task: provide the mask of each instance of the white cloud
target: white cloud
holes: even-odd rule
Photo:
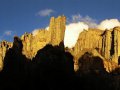
[[[79,22],[82,17],[80,14],[75,14],[77,15],[72,15],[72,21],[75,22]]]
[[[39,30],[40,29],[36,29],[32,31],[33,36],[36,36],[38,34]]]
[[[50,9],[46,9],[39,11],[37,14],[37,15],[42,16],[49,16],[50,14],[56,12],[54,10]]]
[[[97,24],[97,20],[92,18],[89,16],[85,16],[83,17],[82,15],[78,14],[74,15],[72,15],[72,21],[70,21],[70,23],[73,22],[73,23],[76,22],[83,22],[89,26],[91,28],[97,28],[102,30],[109,29],[113,28],[117,26],[120,26],[120,23],[118,19],[107,19],[100,22],[100,24]]]
[[[88,16],[86,16],[84,17],[79,14],[75,14],[77,15],[72,15],[72,19],[70,21],[69,17],[67,20],[69,24],[67,26],[66,24],[65,36],[64,41],[65,47],[69,47],[70,48],[74,47],[74,46],[76,43],[78,39],[79,35],[84,29],[87,30],[88,30],[89,26],[90,27],[94,28],[97,27],[96,20]]]
[[[99,24],[97,28],[103,30],[108,29],[108,30],[113,28],[117,26],[120,26],[120,23],[118,19],[108,19],[104,20]]]
[[[10,30],[4,30],[4,32],[2,34],[1,32],[0,41],[7,39],[8,37],[10,41],[11,40],[12,40],[14,35],[18,34],[17,33],[16,31]]]
[[[35,36],[39,33],[40,29],[34,29],[32,32],[33,36]],[[45,30],[49,30],[49,26],[48,25],[45,29]]]
[[[8,36],[11,36],[12,35],[12,31],[8,30],[9,31],[5,31],[4,34],[4,35]]]
[[[77,15],[72,15],[72,21],[75,22],[83,22],[88,25],[88,26],[92,28],[96,28],[97,26],[97,22],[96,24],[97,21],[89,16],[86,16],[84,17],[79,14],[75,14]]]
[[[69,47],[70,48],[74,47],[74,46],[76,43],[80,33],[85,29],[86,30],[88,30],[88,25],[82,22],[78,22],[76,23],[72,23],[66,26],[65,35],[64,41],[65,47]]]
[[[49,30],[49,26],[48,26],[44,29],[48,31]]]

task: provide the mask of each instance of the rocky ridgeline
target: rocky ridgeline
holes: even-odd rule
[[[81,69],[81,63],[80,61],[81,57],[83,58],[86,52],[91,53],[92,53],[92,56],[96,56],[100,58],[102,60],[104,67],[107,72],[111,72],[112,71],[116,68],[118,68],[120,52],[120,27],[116,27],[110,30],[101,31],[103,30],[94,29],[84,30],[84,31],[80,33],[78,40],[75,46],[71,49],[67,49],[66,51],[70,52],[74,57],[74,69],[77,71],[80,67]],[[22,44],[23,44],[22,53],[24,55],[28,58],[31,59],[37,54],[37,51],[41,49],[48,44],[50,44],[54,46],[60,46],[63,50],[64,46],[63,41],[64,40],[66,21],[66,17],[64,16],[60,16],[56,18],[52,17],[50,20],[49,30],[41,29],[34,35],[32,34],[34,33],[25,33],[25,34],[21,36]],[[6,42],[7,41],[2,41],[0,45],[0,70],[2,70],[5,55],[8,49],[12,47],[12,43]],[[84,67],[83,71],[84,70],[89,69],[89,68]],[[88,63],[85,65],[89,66],[89,62],[85,62]],[[92,67],[94,68],[94,64]],[[89,59],[89,56],[88,57]]]

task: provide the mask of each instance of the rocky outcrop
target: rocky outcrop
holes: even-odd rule
[[[101,52],[102,44],[102,38],[101,33],[102,35],[103,31],[94,29],[90,29],[88,30],[84,30],[84,31],[80,33],[78,40],[74,48],[74,53],[75,57],[79,52],[81,52],[85,50],[90,50],[94,48],[98,49],[99,52]]]
[[[69,47],[66,51],[70,52],[74,57],[74,67],[76,71],[79,69],[79,59],[87,52],[91,52],[95,51],[94,54],[98,53],[96,55],[103,59],[102,60],[104,64],[104,66],[108,72],[112,71],[112,69],[114,69],[119,64],[118,60],[120,55],[120,27],[116,27],[110,30],[107,30],[103,31],[98,29],[94,29],[84,30],[80,34],[76,44],[75,44],[74,48],[69,49]],[[37,53],[37,51],[41,49],[48,44],[50,44],[53,46],[60,46],[63,50],[64,48],[64,44],[63,42],[65,33],[66,17],[64,16],[58,16],[57,18],[53,17],[51,17],[50,22],[49,28],[48,30],[42,29],[38,29],[36,33],[37,34],[30,33],[26,33],[23,35],[22,35],[20,39],[23,45],[22,52],[22,54],[26,56],[28,58],[32,60],[32,59]],[[2,63],[4,60],[5,55],[7,50],[12,47],[12,43],[11,43],[4,41],[0,43],[0,67],[2,70],[3,65]],[[112,67],[113,66],[115,67]]]
[[[3,68],[3,61],[6,53],[8,49],[12,47],[12,43],[11,42],[3,41],[0,43],[0,72]]]
[[[60,42],[63,42],[65,33],[66,17],[62,16],[59,16],[59,17],[55,19],[54,17],[51,18],[50,23],[49,31],[51,32],[51,43],[54,47],[55,46],[60,44]]]
[[[23,55],[25,55],[27,58],[32,59],[37,53],[37,51],[41,49],[48,44],[52,44],[53,46],[57,46],[61,45],[61,43],[63,43],[64,38],[65,29],[66,21],[66,17],[64,16],[58,16],[57,18],[53,17],[50,20],[49,30],[42,29],[38,29],[36,34],[35,35],[32,33],[25,33],[25,34],[21,36],[21,40],[23,45],[22,51]],[[12,42],[2,41],[0,44],[0,70],[2,70],[4,58],[7,50],[9,50],[9,48],[11,48],[13,43]],[[64,48],[64,44],[63,44],[62,45],[61,48]]]
[[[43,29],[42,29],[38,30],[38,31],[36,35],[31,34],[33,33],[28,34],[30,33],[24,33],[26,34],[22,35],[21,39],[23,44],[23,51],[22,52],[26,57],[31,59],[32,58],[36,55],[37,51],[42,48],[47,44],[50,42],[50,35],[48,31]]]
[[[79,66],[78,64],[79,60],[79,59],[84,53],[89,52],[93,50],[96,50],[100,57],[104,58],[102,59],[105,65],[106,71],[110,72],[111,71],[115,69],[117,67],[118,67],[119,62],[118,61],[120,54],[120,27],[116,27],[110,30],[106,30],[104,31],[93,29],[85,30],[81,33],[80,34],[77,42],[74,48],[72,50],[74,51],[72,51],[74,56],[75,64],[75,70],[77,70]],[[105,61],[106,60],[108,61]]]
[[[58,18],[52,17],[50,20],[49,30],[41,29],[38,30],[36,34],[36,35],[31,34],[33,33],[26,33],[23,35],[22,35],[21,39],[23,43],[23,53],[26,57],[31,59],[32,58],[35,56],[38,50],[43,48],[46,44],[52,44],[54,46],[59,46],[60,43],[63,42],[64,38],[65,28],[66,20],[65,16],[59,16]]]
[[[74,58],[75,66],[74,67],[76,72],[78,68],[79,70],[79,64],[78,66],[79,60],[79,58],[82,58],[80,57],[86,53],[86,52],[90,52],[95,49],[98,51],[96,52],[102,53],[102,37],[103,31],[95,29],[88,29],[90,30],[85,30],[82,32],[80,34],[78,38],[77,42],[75,46],[72,50]]]

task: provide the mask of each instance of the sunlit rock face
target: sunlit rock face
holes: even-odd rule
[[[62,47],[60,47],[69,52],[73,55],[74,59],[74,68],[76,72],[80,67],[79,59],[87,52],[92,52],[94,57],[96,54],[99,58],[100,57],[103,62],[105,70],[109,72],[113,70],[119,64],[118,60],[120,55],[120,27],[116,27],[112,29],[108,30],[92,29],[85,26],[81,32],[78,36],[78,38],[75,44],[76,45],[71,48],[64,48],[64,41],[66,26],[66,17],[64,16],[58,16],[57,18],[53,17],[50,20],[50,24],[48,29],[37,29],[32,32],[33,33],[26,33],[20,37],[20,39],[23,45],[22,52],[23,55],[32,60],[32,58],[36,55],[38,50],[42,49],[44,47],[48,44],[50,44],[54,46],[60,46],[62,41]],[[3,66],[4,58],[7,51],[8,50],[12,47],[12,43],[11,43],[4,41],[0,43],[0,70],[2,70]],[[91,60],[93,60],[92,58]],[[93,52],[94,51],[96,52]]]
[[[107,69],[108,67],[111,68],[112,70],[112,65],[115,66],[119,64],[118,60],[120,55],[120,39],[119,41],[120,37],[120,27],[115,27],[115,28],[108,30],[103,31],[98,29],[90,29],[86,31],[85,29],[84,31],[80,33],[78,40],[75,46],[72,50],[72,52],[74,56],[75,60],[74,58],[76,64],[75,65],[75,70],[80,66],[77,66],[77,63],[80,61],[78,61],[81,56],[85,54],[84,53],[89,51],[89,52],[93,50],[96,50],[99,55],[103,58],[105,58],[102,60],[109,60],[107,61],[116,63],[116,65],[112,63],[113,64],[109,64],[107,65],[106,63],[108,62],[105,62],[105,66]],[[111,65],[111,67],[109,66]],[[106,70],[108,71],[108,69]],[[109,70],[111,71],[110,69]]]
[[[65,30],[66,19],[65,16],[59,16],[58,18],[52,17],[50,20],[49,30],[41,29],[36,30],[32,33],[28,34],[29,33],[24,33],[26,34],[22,35],[21,39],[23,43],[23,53],[26,57],[31,58],[33,58],[36,54],[38,50],[43,48],[46,44],[52,44],[54,46],[59,46],[60,43],[63,42],[64,38],[64,34]]]
[[[0,43],[0,72],[3,68],[3,64],[5,55],[8,49],[12,47],[12,43],[11,42],[3,41]]]

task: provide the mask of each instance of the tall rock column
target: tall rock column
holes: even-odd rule
[[[4,58],[8,49],[12,47],[12,43],[6,41],[2,41],[0,44],[0,72],[3,68],[3,66]]]
[[[120,27],[116,27],[113,29],[114,35],[114,54],[113,61],[118,64],[118,58],[120,55]]]
[[[103,55],[106,59],[110,59],[110,55],[111,45],[111,31],[106,30],[105,33],[105,35],[103,37],[103,48],[102,53],[103,51]]]
[[[63,43],[65,31],[66,19],[66,17],[64,16],[58,16],[58,18],[51,17],[53,18],[50,19],[50,23],[49,30],[51,34],[51,44],[54,46],[58,46],[62,41]]]
[[[31,33],[29,34],[30,33],[25,33],[21,38],[23,46],[23,48],[22,53],[28,57],[26,58],[30,58],[31,60],[32,56],[32,51],[31,47],[32,37],[33,37]]]
[[[116,29],[118,29],[118,56],[120,56],[120,27]]]

